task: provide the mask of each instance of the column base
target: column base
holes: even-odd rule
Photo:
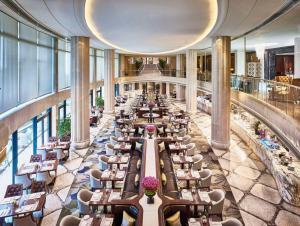
[[[71,150],[82,149],[89,147],[90,143],[90,142],[89,138],[88,140],[80,142],[76,142],[72,141],[71,144],[70,150],[71,148]]]
[[[216,141],[211,140],[212,149],[213,148],[224,150],[228,150],[230,146],[230,142],[228,143],[220,143]]]

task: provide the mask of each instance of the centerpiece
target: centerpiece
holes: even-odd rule
[[[147,125],[146,128],[147,131],[149,136],[149,139],[152,139],[152,137],[156,129],[157,128],[153,125]]]
[[[148,177],[144,177],[142,181],[142,187],[144,188],[144,192],[147,197],[147,203],[149,204],[153,204],[154,202],[154,197],[156,193],[158,188],[159,182],[156,178],[151,176],[146,176]]]

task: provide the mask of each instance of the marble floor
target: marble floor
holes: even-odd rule
[[[216,150],[216,149],[203,153],[206,166],[213,169],[214,175],[212,182],[214,188],[223,188],[226,192],[226,199],[224,207],[224,214],[225,218],[231,216],[238,218],[243,221],[246,226],[263,226],[267,225],[288,226],[295,226],[300,225],[300,208],[291,205],[283,201],[279,195],[275,181],[268,171],[265,166],[253,152],[236,134],[231,134],[231,146],[229,151]],[[109,142],[109,137],[114,134],[113,129],[113,116],[105,114],[100,123],[97,127],[91,127],[91,144],[89,148],[84,149],[73,152],[68,160],[58,168],[58,176],[51,192],[47,196],[47,200],[45,208],[45,216],[42,221],[41,226],[58,226],[61,218],[66,215],[72,214],[77,215],[76,204],[76,195],[80,188],[86,187],[89,188],[88,170],[97,164],[97,156],[103,152],[105,143]],[[209,147],[211,130],[210,125],[210,116],[203,112],[199,112],[191,117],[193,121],[190,133],[192,137],[192,142],[195,142],[199,151],[205,150]],[[185,104],[178,102],[174,102],[174,107],[185,109]]]
[[[227,151],[213,149],[214,154],[216,155],[226,177],[241,214],[243,221],[246,226],[274,226],[300,226],[300,208],[286,203],[280,196],[275,181],[270,173],[254,152],[235,134],[231,132],[231,148]],[[208,141],[210,144],[211,132],[211,116],[205,113],[198,111],[197,114],[193,115],[192,119],[197,125],[200,130],[205,134]],[[174,105],[185,110],[185,104],[174,101]]]

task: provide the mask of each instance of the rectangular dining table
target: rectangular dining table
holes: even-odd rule
[[[115,186],[115,182],[119,181],[123,181],[126,175],[126,171],[122,170],[117,170],[117,172],[113,173],[113,171],[107,170],[102,172],[101,181],[103,181],[105,183],[109,181],[113,182],[112,183],[112,187],[114,190]]]
[[[184,165],[187,164],[188,164],[188,165],[190,169],[193,163],[193,158],[191,156],[181,155],[173,155],[172,158],[173,163],[176,164],[180,165],[182,170],[183,168],[184,170]]]
[[[112,166],[113,165],[117,165],[117,168],[120,169],[120,165],[125,164],[127,164],[129,161],[129,156],[125,156],[123,155],[121,156],[117,155],[115,156],[110,156],[108,160],[107,164]]]
[[[182,169],[178,169],[176,172],[177,179],[182,181],[186,181],[187,185],[187,186],[185,187],[190,188],[190,181],[195,181],[197,185],[198,181],[199,179],[200,181],[200,176],[199,171],[195,171],[191,169],[187,170],[187,171]]]
[[[99,215],[97,214],[95,215],[85,215],[81,220],[79,224],[79,226],[112,226],[113,224],[113,219],[114,221],[113,215],[109,214],[104,214]]]
[[[29,214],[38,211],[42,211],[44,207],[46,200],[46,193],[44,192],[41,192],[37,193],[27,194],[20,196],[10,197],[0,200],[0,219],[8,217],[16,216],[25,214]]]
[[[177,145],[175,144],[169,144],[169,151],[172,153],[180,154],[178,153],[183,152],[186,150],[187,150],[187,146],[182,144]]]
[[[107,206],[110,206],[112,200],[121,200],[121,189],[100,189],[93,192],[93,196],[92,196],[90,201],[89,202],[89,206],[93,208],[98,208],[99,206],[103,206],[104,210],[104,213],[107,213]]]
[[[18,171],[16,175],[20,176],[23,175],[29,175],[43,172],[56,171],[58,166],[58,160],[47,160],[40,162],[26,163],[22,164]]]

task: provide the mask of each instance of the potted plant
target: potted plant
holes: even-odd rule
[[[144,177],[141,184],[144,189],[144,192],[147,197],[147,203],[149,204],[153,204],[154,202],[154,197],[156,193],[158,188],[159,182],[156,178],[151,176],[146,176],[148,177]]]
[[[99,108],[99,112],[103,113],[104,107],[104,99],[103,101],[102,97],[97,97],[96,102],[97,107]]]
[[[61,138],[66,136],[70,136],[71,132],[71,118],[69,117],[64,119],[59,122],[58,131],[60,139]]]
[[[256,135],[259,135],[259,127],[261,123],[260,121],[256,121],[255,123],[254,121],[253,128],[254,130]]]
[[[149,139],[152,139],[152,137],[156,129],[157,128],[153,125],[147,125],[146,128],[147,132],[148,130]]]

